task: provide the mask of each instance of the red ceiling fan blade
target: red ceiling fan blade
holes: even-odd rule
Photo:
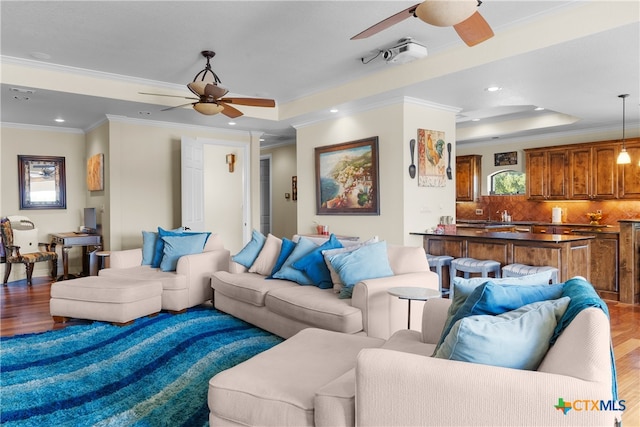
[[[219,105],[222,105],[224,109],[222,111],[223,114],[230,118],[235,118],[239,117],[243,115],[243,113],[235,108],[220,100]]]
[[[463,41],[470,47],[485,41],[494,36],[493,30],[477,10],[471,17],[455,25],[454,28]]]
[[[249,98],[242,97],[238,98],[223,98],[218,101],[220,101],[231,104],[251,106],[262,107],[275,107],[275,101],[271,99],[257,98]]]
[[[361,39],[369,37],[398,23],[410,17],[415,16],[414,13],[419,4],[416,4],[383,20],[352,37],[351,40]]]

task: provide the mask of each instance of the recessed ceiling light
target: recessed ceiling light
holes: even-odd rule
[[[259,140],[260,142],[264,142],[266,140],[264,138],[260,138]]]
[[[57,118],[53,120],[55,120],[55,122],[61,123],[65,122],[65,120],[61,118]]]
[[[470,121],[477,122],[481,120],[479,118],[475,118]]]
[[[235,122],[231,121],[233,122],[228,122],[228,124],[232,126],[237,124],[235,123],[237,122]]]
[[[545,109],[544,107],[537,107],[533,110],[536,111],[541,111]]]
[[[329,111],[332,113],[336,113],[340,110],[334,108]]]
[[[502,90],[502,88],[498,86],[492,86],[485,88],[485,91],[492,92],[494,92]]]

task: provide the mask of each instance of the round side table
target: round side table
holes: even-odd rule
[[[388,289],[388,293],[391,295],[399,298],[408,300],[408,310],[407,329],[410,329],[411,315],[411,300],[425,301],[432,298],[441,298],[441,293],[437,290],[427,288],[415,287],[395,287]]]

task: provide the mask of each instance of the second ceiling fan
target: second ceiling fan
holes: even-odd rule
[[[213,115],[221,113],[231,118],[236,118],[244,114],[230,104],[261,107],[275,107],[275,101],[271,99],[242,97],[223,97],[228,93],[227,89],[220,86],[221,81],[211,68],[209,60],[215,56],[215,52],[207,50],[200,53],[207,59],[206,67],[196,75],[191,83],[187,84],[188,89],[198,97],[184,97],[173,95],[159,94],[140,92],[140,94],[181,98],[196,101],[180,105],[163,109],[165,111],[190,105],[198,112],[205,115]]]
[[[429,24],[441,27],[453,26],[460,37],[468,46],[473,46],[493,37],[494,33],[489,25],[476,9],[483,3],[479,0],[426,0],[421,3],[414,5],[383,20],[352,37],[351,40],[366,38],[392,26],[410,17],[417,17]]]

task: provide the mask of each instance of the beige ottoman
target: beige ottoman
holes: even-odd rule
[[[162,284],[158,281],[146,281],[109,278],[98,276],[90,276],[71,280],[52,283],[51,289],[50,312],[56,323],[64,322],[70,318],[85,319],[112,322],[118,324],[127,324],[140,317],[158,313],[161,309]]]

